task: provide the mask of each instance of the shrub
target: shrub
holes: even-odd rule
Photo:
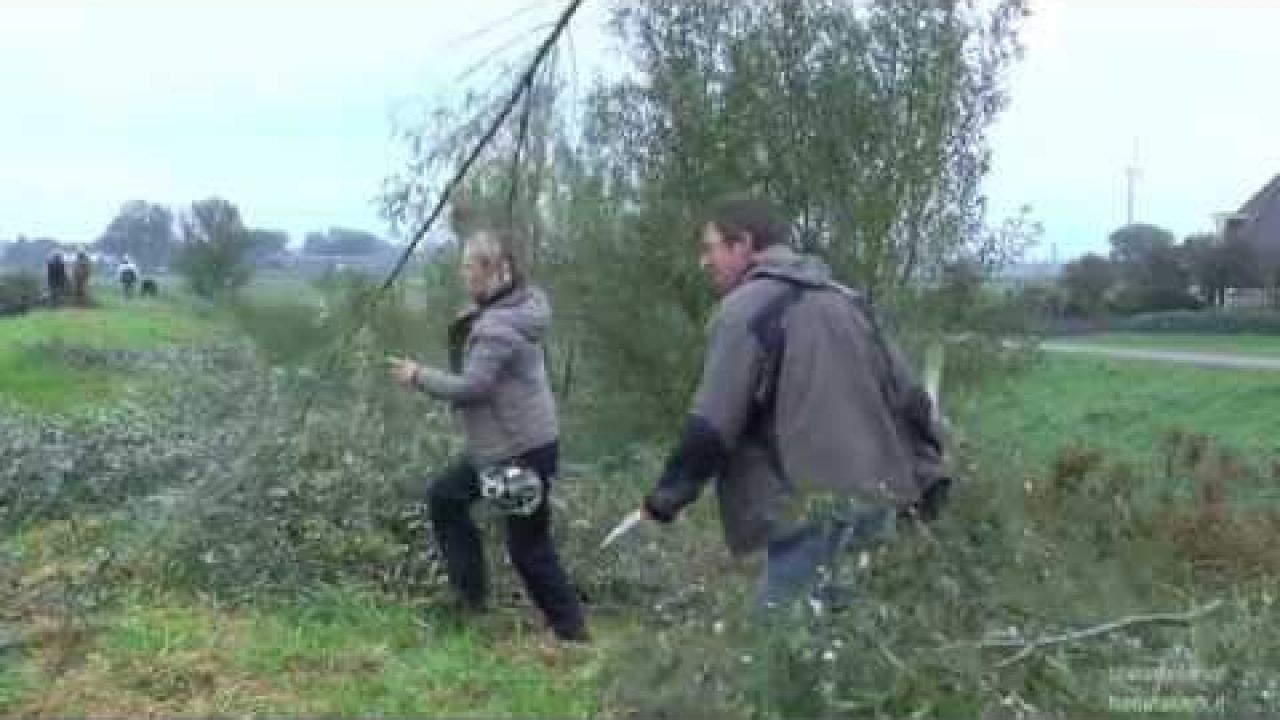
[[[1221,496],[1178,494],[1162,502],[1151,496],[1149,480],[1092,448],[1065,449],[1047,472],[1022,479],[967,458],[969,483],[940,522],[927,527],[907,527],[896,541],[845,567],[857,600],[846,612],[822,615],[802,605],[769,626],[742,613],[750,584],[739,579],[706,584],[691,567],[706,563],[714,551],[677,548],[660,558],[667,587],[658,594],[697,596],[681,613],[658,607],[606,662],[604,671],[611,703],[645,716],[806,717],[1067,717],[1108,715],[1110,698],[1150,695],[1153,688],[1125,680],[1117,670],[1191,666],[1223,672],[1223,680],[1199,683],[1194,689],[1230,712],[1258,712],[1267,707],[1266,678],[1251,669],[1272,667],[1279,609],[1272,596],[1277,569],[1260,555],[1276,530],[1274,515],[1223,502]],[[1195,628],[1145,623],[1016,655],[1032,640],[1157,611],[1183,610],[1207,596],[1223,598],[1231,609],[1198,621]],[[1253,471],[1186,435],[1168,446],[1176,474],[1189,471],[1186,460],[1195,457],[1203,472],[1229,474],[1238,487]],[[1227,579],[1233,590],[1218,596]]]
[[[426,549],[414,536],[413,494],[423,475],[456,447],[438,420],[392,388],[377,354],[357,351],[351,365],[327,379],[309,371],[270,370],[243,346],[167,352],[125,352],[58,346],[46,348],[85,366],[145,369],[158,381],[143,394],[66,419],[9,416],[0,420],[0,523],[10,531],[55,519],[107,514],[128,517],[132,531],[117,551],[155,583],[233,597],[304,587],[307,583],[355,578],[392,584],[406,579],[405,568],[416,563],[411,552]]]
[[[13,314],[23,312],[39,303],[41,298],[41,284],[39,279],[35,274],[22,272],[0,275],[0,315]]]
[[[234,451],[235,434],[213,432],[211,424],[228,415],[236,401],[252,395],[245,387],[244,378],[225,374],[225,354],[233,350],[146,352],[96,349],[56,344],[39,346],[37,350],[81,367],[143,369],[154,372],[161,367],[184,382],[150,388],[151,395],[144,402],[135,397],[113,405],[89,409],[72,418],[0,416],[0,526],[12,530],[36,521],[65,517],[82,510],[107,510],[172,485],[178,485],[222,462],[219,458]]]

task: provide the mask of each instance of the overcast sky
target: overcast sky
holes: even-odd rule
[[[419,99],[457,90],[461,72],[495,50],[533,50],[562,1],[474,0],[467,2],[304,0],[0,0],[0,240],[22,233],[91,242],[125,201],[137,198],[179,206],[215,193],[236,202],[250,225],[287,230],[298,242],[306,231],[337,225],[387,232],[374,203],[384,177],[398,169],[400,148],[392,139],[392,117],[405,117]],[[1026,56],[1011,78],[1012,103],[991,134],[995,165],[986,187],[996,216],[1028,203],[1047,230],[1045,244],[1034,254],[1062,259],[1106,247],[1106,234],[1125,220],[1125,167],[1138,157],[1137,218],[1184,234],[1212,227],[1211,213],[1235,208],[1280,170],[1280,95],[1274,75],[1280,66],[1280,2],[1230,0],[1033,0],[1034,15],[1025,30]],[[600,3],[590,1],[573,34],[584,84],[606,43],[597,29]]]
[[[993,171],[986,184],[994,209],[1009,212],[1026,202],[1045,226],[1044,256],[1056,245],[1059,259],[1089,251],[1106,251],[1108,232],[1127,221],[1125,168],[1133,162],[1135,142],[1141,174],[1136,186],[1135,220],[1160,225],[1180,236],[1213,228],[1212,213],[1236,209],[1280,171],[1280,44],[1280,2],[1264,0],[1035,0],[1025,37],[1026,55],[1011,77],[1011,105],[992,131]]]

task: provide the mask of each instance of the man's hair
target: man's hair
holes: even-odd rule
[[[707,214],[707,220],[723,235],[726,242],[740,242],[746,234],[750,236],[752,249],[757,251],[763,250],[774,245],[787,244],[790,238],[790,227],[776,207],[766,201],[746,193],[734,193],[723,196],[712,203]]]

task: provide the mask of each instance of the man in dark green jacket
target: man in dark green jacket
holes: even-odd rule
[[[765,570],[756,600],[761,607],[782,604],[812,590],[827,592],[820,582],[842,551],[891,535],[898,512],[915,506],[931,478],[940,477],[941,450],[926,394],[859,294],[833,282],[825,265],[788,247],[789,226],[769,204],[746,196],[731,196],[716,204],[702,230],[702,264],[721,298],[710,326],[702,377],[680,440],[655,488],[643,501],[646,516],[669,523],[714,476],[726,542],[736,556],[766,550]]]

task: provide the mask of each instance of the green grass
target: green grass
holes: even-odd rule
[[[241,292],[244,299],[253,302],[269,303],[280,302],[300,303],[319,306],[322,300],[322,294],[315,284],[302,275],[278,270],[265,270],[257,272]]]
[[[1105,333],[1071,340],[1072,344],[1085,344],[1111,348],[1126,348],[1224,353],[1245,355],[1280,356],[1280,335],[1215,335],[1144,333]]]
[[[1224,610],[1183,629],[1170,630],[1164,641],[1153,630],[1133,652],[1083,641],[1060,653],[1051,668],[1076,684],[1071,694],[1081,706],[1065,716],[1105,716],[1109,697],[1168,697],[1179,692],[1115,681],[1109,671],[1183,664],[1244,675],[1260,674],[1273,683],[1276,664],[1276,611],[1272,513],[1280,504],[1276,483],[1280,446],[1275,430],[1280,412],[1280,375],[1269,373],[1046,353],[1024,374],[1012,377],[1001,391],[988,392],[954,413],[957,424],[974,449],[966,499],[975,504],[986,503],[1011,533],[994,542],[1015,548],[1015,560],[982,568],[998,578],[991,599],[1042,621],[1081,626],[1142,613],[1222,601]],[[1167,440],[1172,429],[1208,436],[1212,443],[1183,442],[1181,459],[1167,463]],[[1257,702],[1258,690],[1222,692],[1229,717]],[[1227,470],[1216,461],[1223,446],[1260,473]],[[1217,481],[1225,505],[1213,506],[1200,492]],[[1170,646],[1189,651],[1192,660],[1170,660]],[[1062,451],[1079,448],[1098,452],[1067,452],[1052,470],[1048,464]],[[1200,447],[1199,460],[1187,460],[1188,447]]]
[[[698,699],[707,685],[691,664],[687,675],[665,676],[652,672],[653,627],[632,629],[646,634],[631,652],[619,648],[615,628],[593,619],[598,647],[548,658],[539,651],[543,637],[522,616],[501,612],[463,627],[437,611],[358,590],[326,590],[298,598],[296,603],[221,607],[203,599],[133,589],[120,605],[94,614],[95,632],[60,650],[55,632],[20,653],[0,654],[0,713],[16,716],[159,716],[260,715],[590,717],[610,713],[600,700],[608,676],[633,681],[634,697],[661,697],[672,687]],[[972,485],[1000,498],[999,508],[1032,531],[1049,532],[1023,516],[1021,469],[1045,463],[1060,447],[1087,442],[1139,463],[1152,460],[1168,427],[1204,432],[1238,449],[1277,452],[1280,443],[1271,431],[1280,412],[1280,385],[1277,375],[1048,354],[1028,372],[956,413],[964,433],[980,440],[988,471]],[[1102,621],[1141,611],[1181,609],[1198,599],[1185,597],[1175,579],[1146,577],[1159,567],[1136,555],[1098,560],[1083,540],[1090,557],[1070,563],[1086,571],[1049,580],[1037,572],[1057,566],[1031,554],[1026,567],[979,568],[994,578],[979,602],[1016,607],[1047,627]],[[77,315],[71,310],[0,321],[0,363],[11,349],[53,338],[108,347],[146,347],[201,338],[213,327],[178,301],[143,305],[107,299],[104,309]],[[2,549],[22,568],[20,586],[33,598],[31,614],[51,613],[35,589],[87,573],[89,553],[129,527],[84,517],[50,523],[6,540]],[[1244,611],[1238,598],[1231,609],[1187,636],[1214,666],[1239,666],[1274,667],[1274,609]],[[1090,688],[1092,700],[1106,697],[1107,646],[1090,652],[1086,643],[1052,654],[1055,665],[1027,663],[1028,688],[1069,679],[1063,686]],[[902,628],[950,627],[928,612],[974,609],[961,600],[934,607],[914,603],[890,595]],[[82,392],[91,379],[23,357],[27,371],[47,371],[52,403],[61,393]],[[916,706],[943,715],[950,694],[927,684],[899,691]],[[686,625],[668,653],[695,653],[708,642],[705,628]],[[1109,523],[1104,506],[1086,505],[1093,514],[1063,516],[1093,530]],[[1003,548],[1037,547],[1035,533],[992,537]],[[976,629],[928,639],[929,648],[949,638],[978,638]],[[8,396],[9,377],[0,364],[0,398]],[[1092,670],[1103,676],[1093,687],[1078,679]],[[1053,504],[1044,517],[1063,515],[1062,506]],[[1020,689],[1023,685],[1002,675],[998,681]],[[104,391],[121,381],[106,376]],[[920,660],[904,655],[918,673]],[[672,573],[690,569],[673,562]],[[868,680],[867,691],[884,690]],[[612,661],[614,676],[601,668]],[[632,623],[644,610],[634,606]],[[880,662],[872,651],[865,662]]]
[[[193,715],[262,713],[284,715],[503,717],[591,717],[601,712],[595,683],[598,649],[573,649],[549,658],[539,652],[538,636],[528,630],[463,627],[439,615],[424,615],[411,607],[355,592],[334,590],[294,607],[262,607],[243,610],[215,609],[197,602],[161,601],[151,598],[129,603],[84,653],[84,662],[73,671],[33,685],[13,685],[21,700],[11,696],[7,709],[53,716],[175,714]]]
[[[32,682],[28,676],[30,667],[20,662],[17,656],[11,652],[0,656],[0,710],[14,706],[32,690]]]
[[[71,368],[52,362],[39,349],[43,343],[56,343],[105,349],[137,349],[190,342],[208,334],[213,326],[210,321],[202,319],[180,298],[126,301],[108,288],[101,286],[93,296],[99,306],[91,309],[71,308],[33,311],[19,316],[0,318],[0,402],[9,401],[31,410],[58,411],[68,410],[90,399],[96,402],[108,398],[122,386],[120,378],[105,372]]]
[[[299,600],[297,606],[261,605],[229,610],[192,598],[160,597],[137,591],[121,607],[93,614],[94,632],[75,638],[51,624],[53,609],[22,607],[23,624],[46,629],[26,650],[0,654],[0,713],[23,716],[268,714],[365,716],[590,717],[601,713],[597,677],[600,649],[567,650],[550,657],[542,651],[546,636],[521,615],[500,612],[467,627],[439,613],[374,595],[334,591]],[[37,348],[48,341],[102,348],[140,349],[196,341],[217,330],[219,321],[202,318],[177,291],[160,300],[126,302],[103,288],[96,294],[101,306],[91,310],[40,311],[0,321],[0,398],[41,410],[67,410],[85,398],[100,401],[122,385],[145,380],[51,365]],[[78,578],[89,567],[84,558],[94,544],[108,545],[127,529],[81,517],[74,523],[54,522],[7,539],[3,551],[23,569],[22,587],[58,589],[67,578]]]
[[[1105,449],[1136,463],[1156,458],[1166,433],[1174,428],[1205,434],[1227,446],[1261,458],[1280,452],[1280,437],[1274,431],[1280,412],[1280,379],[1276,374],[1192,367],[1160,363],[1045,354],[1026,374],[1011,381],[1004,390],[986,394],[962,410],[961,424],[980,436],[984,445],[1012,460],[1042,465],[1061,448],[1082,445]]]
[[[258,271],[241,293],[241,299],[248,303],[266,306],[277,305],[298,305],[318,308],[324,304],[325,294],[316,282],[298,273],[278,270]],[[412,268],[400,273],[395,284],[403,293],[403,298],[407,306],[418,309],[426,306],[427,289],[420,270]],[[384,277],[369,275],[369,280],[380,286]]]
[[[23,650],[0,655],[0,715],[58,717],[210,716],[215,715],[453,717],[594,717],[602,714],[600,669],[617,623],[593,622],[599,642],[593,647],[546,650],[548,634],[533,625],[533,611],[500,610],[463,622],[433,604],[424,605],[357,588],[316,587],[293,602],[263,599],[249,605],[221,606],[193,595],[156,590],[146,582],[123,589],[116,602],[86,617],[94,631],[78,635],[65,629],[58,610],[39,601],[42,592],[57,592],[64,582],[81,583],[92,568],[85,555],[130,533],[130,527],[100,515],[48,522],[5,539],[0,552],[19,572],[12,580],[26,600],[6,609],[8,619],[36,631],[37,640]]]

